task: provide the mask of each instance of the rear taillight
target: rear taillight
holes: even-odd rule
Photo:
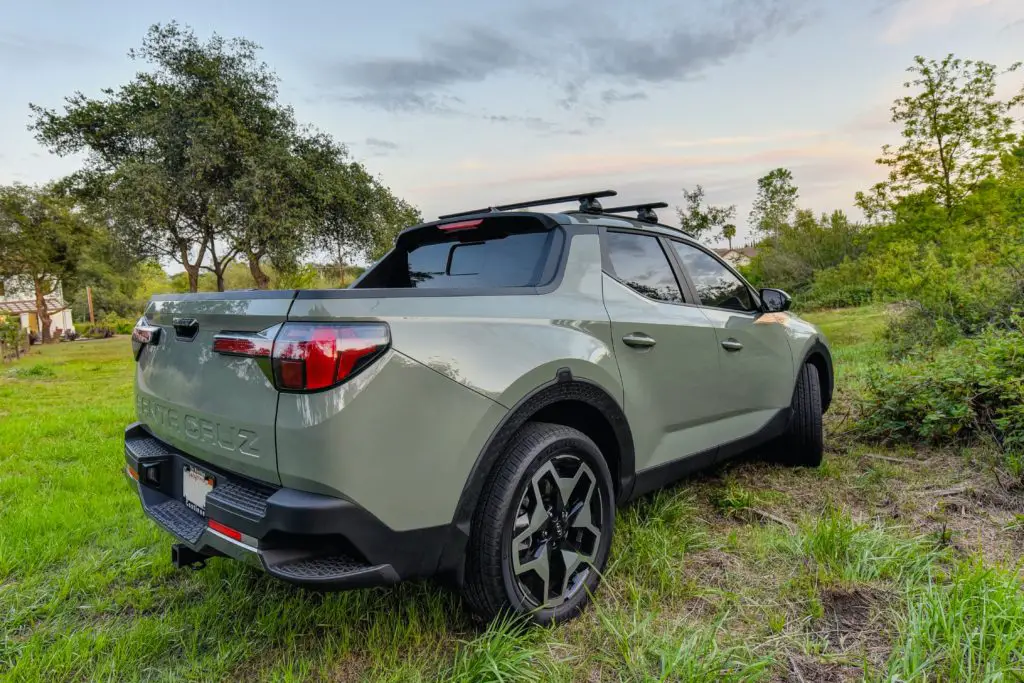
[[[263,366],[277,388],[286,391],[315,391],[332,387],[343,382],[370,364],[388,348],[390,341],[388,327],[381,323],[297,323],[293,322],[256,333],[242,333],[224,332],[215,336],[213,350],[219,354],[256,358],[271,361]]]
[[[386,349],[390,340],[387,326],[378,323],[332,325],[313,323],[286,323],[274,343],[272,361],[276,385],[281,389],[297,391],[308,391],[326,388],[342,382],[369,364]]]

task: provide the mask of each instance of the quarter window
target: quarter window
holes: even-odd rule
[[[747,286],[720,262],[705,252],[690,245],[672,240],[671,244],[695,286],[697,295],[703,305],[720,308],[748,312],[755,309],[754,301]]]
[[[675,303],[682,303],[683,299],[679,286],[667,257],[656,237],[631,233],[607,232],[608,256],[616,278],[643,296],[660,301]]]

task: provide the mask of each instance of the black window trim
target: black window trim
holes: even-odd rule
[[[763,304],[758,293],[738,271],[712,251],[697,243],[671,237],[665,237],[667,242],[677,242],[694,248],[705,253],[725,268],[729,272],[734,275],[747,290],[755,307],[749,311],[742,311],[735,309],[708,305],[701,303],[697,304],[704,308],[756,317],[763,313]],[[696,301],[700,302],[696,287],[689,274],[679,257],[674,248],[669,248],[674,265],[686,280],[690,289],[694,292]]]
[[[689,279],[685,278],[679,268],[672,250],[663,235],[640,229],[632,229],[621,227],[600,226],[600,240],[602,267],[603,272],[638,296],[655,303],[677,306],[699,306],[699,298],[695,297],[695,292]],[[666,301],[652,298],[635,290],[619,278],[610,260],[610,249],[607,237],[608,233],[618,233],[635,234],[656,239],[664,254],[672,271],[683,300],[679,302]]]

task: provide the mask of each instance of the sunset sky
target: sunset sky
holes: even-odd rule
[[[333,134],[399,194],[419,206],[426,216],[489,204],[587,189],[617,188],[622,203],[645,200],[681,201],[680,188],[703,184],[712,203],[737,204],[741,242],[757,177],[776,166],[790,167],[801,190],[800,205],[817,210],[851,209],[853,194],[882,176],[873,162],[882,144],[899,140],[887,113],[915,54],[939,58],[949,52],[1006,66],[1024,56],[1024,0],[789,0],[537,2],[383,0],[357,3],[298,0],[287,2],[175,2],[174,7],[120,0],[91,3],[40,1],[0,7],[0,182],[44,182],[76,169],[80,160],[55,157],[37,144],[29,130],[29,101],[53,108],[76,89],[90,95],[126,82],[140,66],[127,58],[150,24],[176,19],[201,35],[245,36],[263,46],[262,57],[281,77],[281,100],[293,106],[299,119]]]

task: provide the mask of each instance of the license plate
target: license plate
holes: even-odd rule
[[[207,494],[211,491],[215,484],[215,478],[198,469],[184,464],[183,469],[183,480],[182,491],[185,504],[194,512],[205,517],[205,507]]]

